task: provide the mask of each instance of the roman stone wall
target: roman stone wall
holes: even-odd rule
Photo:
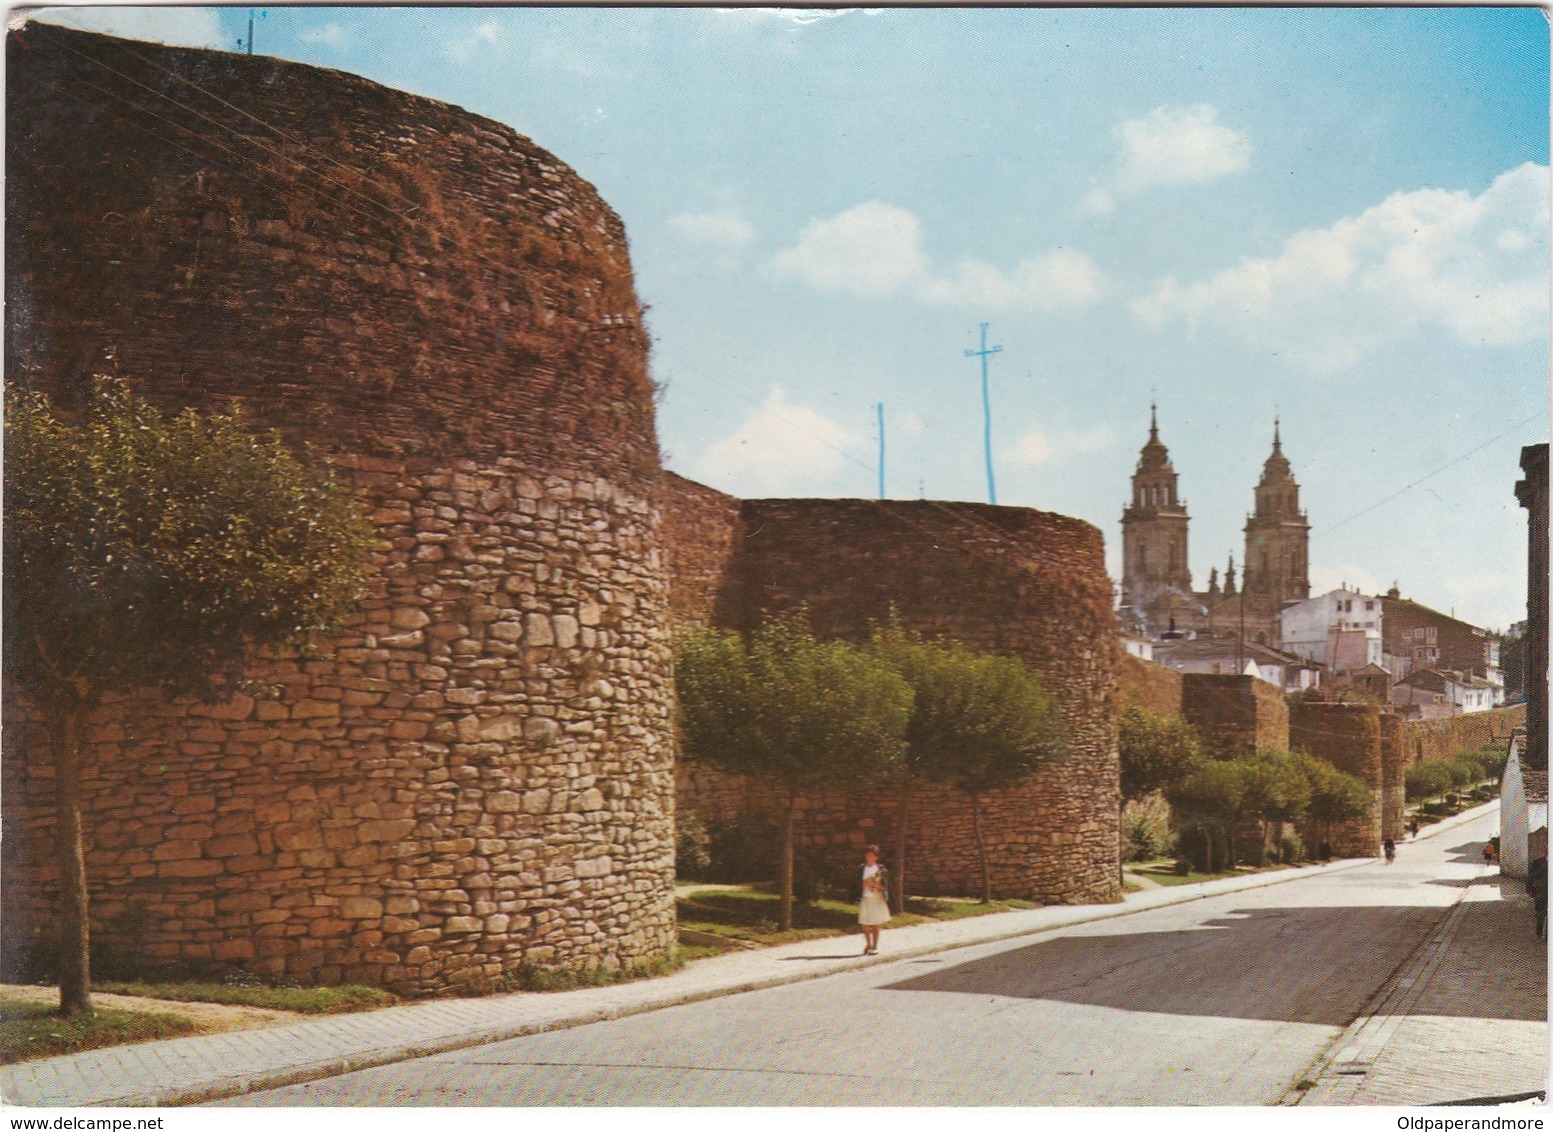
[[[1290,743],[1293,749],[1305,751],[1362,780],[1375,792],[1375,803],[1366,815],[1322,829],[1311,829],[1305,840],[1313,846],[1327,841],[1337,856],[1375,856],[1381,848],[1384,793],[1381,714],[1374,705],[1307,702],[1295,705],[1290,714]]]
[[[1161,717],[1181,717],[1183,704],[1182,674],[1163,665],[1147,661],[1119,649],[1117,658],[1116,679],[1118,708],[1123,708],[1133,704]]]
[[[762,617],[803,608],[820,636],[859,640],[893,615],[907,628],[960,640],[973,647],[1020,657],[1029,663],[1060,703],[1072,746],[1068,757],[1015,788],[984,799],[984,820],[993,849],[993,888],[1000,893],[1056,903],[1112,899],[1118,890],[1119,796],[1113,694],[1115,651],[1110,589],[1099,531],[1077,520],[1032,510],[971,504],[837,500],[744,500],[741,525],[717,621],[728,627],[751,629]],[[969,798],[926,787],[914,798],[909,816],[911,888],[918,893],[975,891],[977,868]],[[897,798],[887,792],[808,798],[799,836],[819,869],[847,876],[865,842],[893,843]],[[726,777],[689,766],[680,770],[678,805],[709,820],[771,820],[770,800],[730,787]]]
[[[1182,676],[1182,715],[1197,728],[1207,751],[1215,757],[1229,759],[1241,758],[1269,748],[1288,748],[1290,741],[1289,709],[1280,690],[1264,681],[1250,676],[1187,673]]]
[[[1400,840],[1405,834],[1405,765],[1404,722],[1397,716],[1388,712],[1380,715],[1381,739],[1381,835],[1383,839]]]
[[[251,417],[331,456],[379,533],[372,595],[344,632],[312,653],[256,662],[252,674],[269,692],[212,706],[135,695],[110,703],[92,723],[83,789],[98,962],[146,968],[228,964],[303,982],[361,981],[417,994],[495,985],[522,966],[613,966],[659,959],[674,942],[671,662],[651,384],[622,225],[594,191],[563,164],[496,122],[334,72],[231,54],[163,48],[34,24],[8,38],[7,379],[73,405],[106,355],[136,390],[168,407],[221,405],[239,396]],[[4,737],[4,967],[15,978],[45,963],[52,896],[50,767],[24,703],[8,688]]]
[[[1528,705],[1522,704],[1488,711],[1464,714],[1440,719],[1405,721],[1402,725],[1401,740],[1403,768],[1426,762],[1447,761],[1459,754],[1496,742],[1507,746],[1510,735],[1515,728],[1525,726]]]
[[[732,565],[741,540],[739,522],[740,500],[672,473],[665,473],[663,480],[664,542],[672,584],[670,592],[670,613],[676,629],[703,627],[729,619],[724,607],[734,599]]]

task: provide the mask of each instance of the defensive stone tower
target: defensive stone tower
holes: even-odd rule
[[[251,416],[332,456],[380,532],[375,593],[348,631],[315,656],[266,660],[253,674],[275,694],[209,706],[138,695],[108,706],[89,737],[96,758],[84,782],[94,933],[103,966],[235,965],[302,982],[366,981],[414,994],[491,985],[527,963],[549,968],[631,964],[660,958],[674,941],[671,669],[648,349],[620,220],[568,166],[498,123],[340,73],[243,55],[166,48],[34,24],[8,37],[7,379],[73,403],[109,352],[138,391],[170,408],[242,400]],[[34,757],[25,704],[6,696],[4,960],[13,976],[39,969],[53,893],[47,760]]]

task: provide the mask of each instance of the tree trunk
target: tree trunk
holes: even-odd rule
[[[1211,826],[1202,826],[1203,831],[1205,850],[1205,870],[1207,874],[1212,875],[1214,871],[1215,858],[1214,849],[1214,831]]]
[[[891,899],[897,912],[902,912],[905,908],[906,865],[908,820],[912,781],[909,769],[903,768],[901,778],[898,819],[897,824],[896,869],[891,879]]]
[[[796,799],[789,798],[784,823],[783,846],[780,883],[779,920],[779,927],[782,932],[792,931],[794,895],[793,885],[796,808]]]
[[[48,704],[43,713],[50,736],[53,757],[56,829],[56,863],[59,876],[58,935],[58,973],[60,989],[60,1013],[68,1017],[93,1014],[90,992],[90,950],[88,901],[80,807],[80,738],[85,710],[78,699]]]
[[[974,837],[976,841],[981,874],[981,903],[986,904],[991,902],[991,890],[990,867],[981,817],[980,797],[979,792],[971,792]]]
[[[1265,867],[1267,863],[1269,828],[1269,822],[1262,819],[1259,823],[1260,839],[1257,863],[1258,867]]]

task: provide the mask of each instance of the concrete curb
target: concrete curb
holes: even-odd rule
[[[1373,863],[1375,858],[1356,858],[1223,880],[1145,890],[1108,905],[1052,906],[982,918],[894,929],[889,935],[902,943],[884,955],[827,960],[804,952],[834,944],[834,937],[705,959],[666,978],[549,995],[522,994],[479,999],[440,1000],[286,1026],[114,1047],[0,1068],[0,1104],[36,1107],[85,1106],[148,1107],[200,1104],[418,1058],[800,982],[875,965],[1024,937],[1234,892],[1280,884],[1324,871],[1345,870]],[[791,970],[739,975],[738,967],[803,959],[818,960]],[[302,1055],[265,1069],[261,1062],[289,1050]],[[308,1041],[336,1047],[328,1053],[307,1057]],[[524,1017],[492,1021],[469,1016],[517,1013]]]

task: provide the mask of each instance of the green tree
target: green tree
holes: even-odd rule
[[[1335,823],[1351,820],[1366,815],[1374,803],[1374,792],[1361,778],[1340,770],[1329,763],[1305,752],[1296,752],[1294,759],[1310,786],[1309,817],[1316,827],[1319,836],[1324,840]]]
[[[1134,704],[1127,707],[1121,714],[1119,721],[1120,782],[1123,803],[1138,800],[1187,775],[1203,753],[1198,733],[1192,725],[1183,719],[1157,715]]]
[[[1246,781],[1245,812],[1257,819],[1261,826],[1261,837],[1258,852],[1258,865],[1265,865],[1269,826],[1275,822],[1297,822],[1304,817],[1311,801],[1311,786],[1294,756],[1286,750],[1268,749],[1240,762]]]
[[[969,796],[981,879],[981,902],[992,900],[991,874],[981,809],[984,794],[1013,786],[1065,753],[1068,741],[1055,699],[1043,688],[1037,676],[1018,658],[975,652],[954,642],[928,646],[926,662],[918,674],[926,701],[920,711],[914,710],[912,743],[921,751],[925,776],[954,787]]]
[[[88,909],[79,794],[83,720],[105,695],[149,687],[214,699],[240,686],[241,671],[257,650],[326,630],[358,599],[364,587],[373,532],[323,466],[297,458],[274,433],[255,432],[239,415],[165,417],[117,379],[99,378],[82,417],[67,420],[40,394],[8,391],[5,402],[4,645],[9,677],[34,705],[50,742],[54,770],[57,854],[60,879],[59,958],[62,1014],[91,1012]]]
[[[1062,733],[1054,700],[1043,691],[1035,675],[1018,659],[978,652],[961,643],[948,640],[930,640],[895,626],[875,631],[869,650],[904,679],[913,693],[904,751],[898,771],[899,811],[895,873],[892,877],[896,907],[905,907],[906,839],[912,787],[924,776],[957,785],[971,795],[982,878],[983,900],[990,900],[990,872],[980,820],[980,793],[1020,780],[1060,750]]]
[[[1243,814],[1248,788],[1246,767],[1240,763],[1201,757],[1186,775],[1165,785],[1163,793],[1182,819],[1194,825],[1203,834],[1205,846],[1205,872],[1215,872],[1215,843],[1221,839],[1229,845],[1229,859],[1233,857],[1233,827]]]
[[[831,785],[875,783],[899,765],[912,695],[905,681],[867,652],[844,642],[818,642],[799,615],[768,621],[746,640],[733,633],[711,629],[690,635],[679,641],[676,682],[685,755],[764,783],[785,801],[779,926],[785,931],[792,928],[794,842],[798,800],[804,793]]]

